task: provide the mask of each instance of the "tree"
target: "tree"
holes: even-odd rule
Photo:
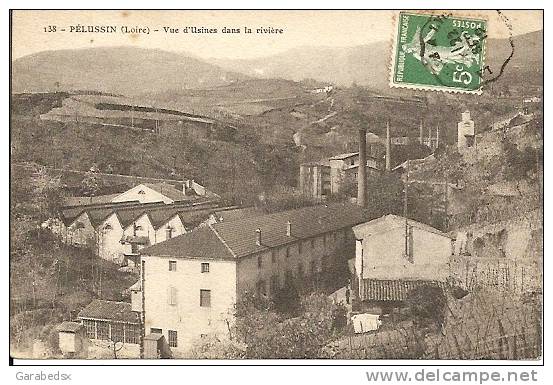
[[[95,196],[99,194],[104,187],[104,183],[102,178],[98,175],[92,171],[88,171],[85,176],[81,183],[81,193],[85,196]]]
[[[266,298],[261,298],[251,294],[245,294],[236,305],[235,320],[231,341],[220,341],[212,339],[195,344],[191,352],[193,358],[245,358],[256,359],[279,358],[317,358],[322,357],[322,349],[340,329],[338,325],[343,324],[338,318],[343,318],[345,311],[341,305],[334,304],[325,294],[315,293],[300,298],[299,303],[300,312],[292,317],[286,314],[279,313],[272,301]]]
[[[41,223],[47,219],[57,217],[57,215],[61,206],[62,198],[64,194],[62,190],[61,175],[51,176],[44,167],[39,167],[33,174],[31,179],[32,191],[32,199],[31,203],[34,204],[38,221]]]
[[[522,193],[520,190],[520,183],[523,179],[527,178],[529,173],[537,171],[538,164],[537,163],[538,159],[541,159],[538,150],[532,147],[526,147],[523,151],[519,150],[517,145],[505,138],[502,142],[503,150],[503,166],[502,171],[504,176],[507,181],[515,181],[517,190],[522,197]]]
[[[439,326],[443,324],[445,317],[445,309],[447,304],[447,300],[443,291],[437,284],[424,284],[414,289],[409,292],[406,301],[411,313],[415,318],[415,323],[421,326],[428,326],[432,325]]]
[[[236,330],[239,336],[246,336],[246,350],[245,354],[247,358],[316,358],[321,357],[321,350],[329,341],[336,331],[335,327],[336,323],[335,318],[340,312],[336,310],[342,305],[335,305],[325,294],[313,293],[300,299],[300,312],[297,316],[289,318],[271,309],[251,307],[248,308],[248,312],[237,312]]]

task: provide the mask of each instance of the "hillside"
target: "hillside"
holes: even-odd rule
[[[146,90],[153,93],[162,92],[172,89],[181,90],[198,87],[209,87],[228,84],[238,80],[246,79],[245,75],[233,73],[197,59],[166,51],[128,47],[111,47],[71,50],[45,51],[23,57],[13,61],[12,76],[13,92],[35,92],[61,90],[92,90],[119,94],[130,96],[141,94]]]
[[[299,81],[303,79],[311,79],[346,86],[356,83],[382,91],[389,91],[388,80],[390,53],[390,42],[384,41],[367,45],[348,47],[303,47],[294,49],[272,56],[247,60],[211,59],[210,62],[228,70],[242,73],[246,75],[265,78],[279,78]],[[520,74],[528,81],[528,73],[532,73],[543,67],[543,30],[514,37],[513,41],[515,52],[505,75],[515,72]],[[509,56],[511,52],[511,47],[508,39],[489,39],[487,43],[486,56],[486,62],[493,70],[498,72],[502,64]],[[537,84],[541,84],[541,76],[532,76],[530,80]]]

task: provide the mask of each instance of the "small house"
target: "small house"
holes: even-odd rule
[[[65,357],[72,357],[78,355],[86,350],[86,338],[83,325],[76,322],[64,321],[57,327],[59,342],[59,347]]]
[[[451,238],[446,234],[428,225],[406,218],[390,214],[374,220],[352,227],[356,237],[355,275],[354,280],[358,297],[362,301],[404,301],[409,291],[422,284],[433,282],[443,287],[449,275],[449,261],[453,251]]]

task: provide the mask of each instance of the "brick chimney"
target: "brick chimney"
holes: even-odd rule
[[[261,230],[262,229],[258,228],[255,230],[256,234],[256,245],[261,246]]]
[[[291,223],[290,221],[287,221],[287,226],[286,235],[289,237],[291,237],[291,232],[292,228]]]
[[[359,157],[358,180],[358,189],[357,204],[361,207],[366,207],[366,165],[367,161],[366,150],[366,128],[359,128]]]

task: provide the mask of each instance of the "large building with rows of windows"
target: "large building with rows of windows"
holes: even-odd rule
[[[196,341],[204,337],[213,336],[222,339],[228,338],[230,328],[233,322],[233,308],[240,296],[247,292],[271,296],[289,280],[307,281],[315,279],[325,268],[325,260],[337,250],[345,250],[348,243],[353,249],[355,242],[352,227],[369,219],[368,214],[356,205],[340,203],[314,206],[271,214],[251,217],[233,221],[214,223],[141,250],[141,280],[140,291],[133,296],[133,311],[143,311],[145,334],[156,333],[163,334],[173,352],[184,352]]]

